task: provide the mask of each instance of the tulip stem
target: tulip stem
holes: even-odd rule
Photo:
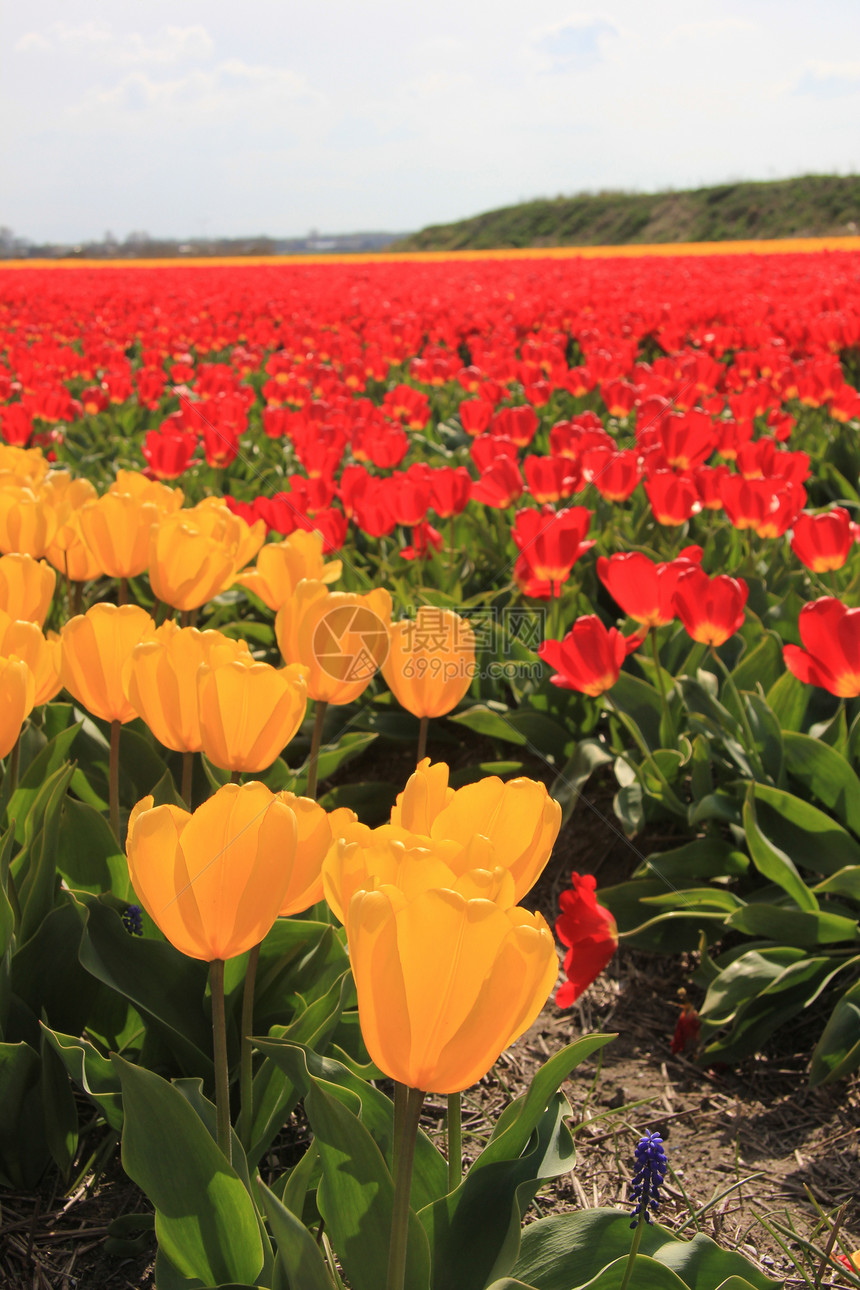
[[[426,754],[429,718],[426,714],[420,717],[417,753],[417,765],[425,758]]]
[[[251,949],[247,963],[242,1005],[241,1024],[242,1043],[240,1075],[240,1093],[241,1105],[238,1129],[240,1140],[246,1149],[250,1148],[253,1125],[253,1077],[251,1036],[253,1031],[253,1014],[256,978],[261,946],[258,944]]]
[[[669,708],[660,659],[657,638],[657,628],[652,625],[649,631],[657,686],[660,697],[662,710],[666,726],[667,736],[674,740],[675,733]]]
[[[110,731],[109,778],[109,801],[110,823],[116,838],[120,842],[119,795],[119,760],[121,724],[120,720],[112,720]]]
[[[763,768],[747,713],[733,677],[728,667],[720,657],[715,646],[711,645],[710,650],[712,657],[724,676],[728,688],[734,698],[747,742],[747,750],[759,773],[764,777]]]
[[[128,602],[128,579],[123,577],[119,579],[118,596],[118,604],[120,607],[125,606]]]
[[[19,774],[20,754],[20,741],[21,737],[19,732],[19,735],[10,751],[7,772],[9,783],[9,794],[14,793],[17,787]]]
[[[420,1115],[425,1095],[422,1091],[407,1087],[405,1098],[400,1101],[402,1112],[400,1116],[395,1115],[394,1138],[394,1193],[392,1211],[392,1225],[386,1288],[390,1290],[403,1290],[405,1279],[412,1173]],[[398,1111],[398,1099],[394,1109]]]
[[[217,959],[210,962],[210,982],[212,1005],[213,1044],[216,1090],[216,1110],[217,1142],[228,1162],[232,1165],[232,1149],[229,1098],[229,1075],[227,1051],[224,988],[224,960]]]
[[[322,740],[323,726],[328,703],[317,699],[315,707],[315,715],[307,777],[306,796],[314,800],[316,799],[319,753]]]
[[[461,1094],[457,1092],[447,1096],[447,1126],[448,1188],[449,1192],[453,1191],[460,1185],[462,1170],[462,1132],[461,1109]]]
[[[192,809],[191,804],[194,761],[194,753],[191,751],[185,751],[182,756],[182,769],[181,796],[189,811]]]

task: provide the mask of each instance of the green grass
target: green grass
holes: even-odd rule
[[[740,182],[701,189],[645,194],[618,191],[534,200],[449,224],[431,226],[392,245],[392,250],[449,250],[637,244],[848,235],[860,233],[860,176],[811,175],[789,180],[766,182]]]

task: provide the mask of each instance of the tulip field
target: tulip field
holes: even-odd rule
[[[783,244],[766,254],[402,256],[299,262],[3,267],[0,272],[0,1232],[9,1197],[72,1195],[114,1158],[144,1196],[153,1260],[143,1284],[162,1290],[627,1290],[764,1290],[776,1284],[757,1263],[687,1224],[661,1225],[661,1195],[684,1171],[637,1102],[601,1112],[631,1180],[627,1205],[539,1205],[590,1146],[568,1095],[597,1081],[615,1035],[582,1032],[582,1000],[624,947],[686,975],[664,1059],[701,1072],[743,1071],[790,1033],[803,1034],[806,1090],[853,1088],[860,1046],[860,247]],[[860,1285],[850,1218],[836,1204],[800,1242],[767,1228],[804,1285]],[[505,1053],[549,1010],[567,1030],[482,1136],[463,1119],[468,1090],[500,1083]],[[0,1286],[77,1284],[33,1260],[12,1207]],[[620,842],[625,864],[603,885],[581,836]],[[555,852],[578,857],[548,917],[545,881]],[[121,1250],[120,1219],[105,1234]]]

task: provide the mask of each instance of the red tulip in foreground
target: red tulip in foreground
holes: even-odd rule
[[[714,646],[723,645],[743,624],[748,591],[747,583],[726,575],[708,576],[700,567],[694,566],[679,578],[674,597],[675,609],[689,635],[695,641]]]
[[[595,893],[596,879],[592,874],[581,875],[575,870],[572,874],[572,887],[561,894],[559,902],[560,912],[555,925],[556,934],[567,950],[563,965],[567,979],[556,992],[555,1002],[560,1007],[567,1007],[573,1004],[609,963],[617,948],[618,936],[615,920],[611,913],[597,902]]]
[[[790,671],[802,682],[820,687],[839,697],[854,697],[860,694],[860,609],[850,609],[835,597],[822,597],[801,609],[798,626],[804,648],[789,643],[783,647],[784,660]]]
[[[624,659],[642,644],[645,635],[639,632],[627,638],[615,628],[607,629],[597,615],[584,615],[577,619],[572,628],[561,641],[551,639],[544,641],[538,650],[539,657],[556,671],[549,680],[560,688],[573,689],[594,697],[611,688],[617,682]]]

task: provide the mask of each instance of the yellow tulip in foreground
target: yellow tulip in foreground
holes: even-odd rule
[[[142,641],[154,638],[155,622],[144,609],[131,605],[120,607],[101,602],[83,614],[70,619],[63,627],[59,635],[61,650],[60,674],[63,685],[76,700],[92,714],[106,721],[125,723],[134,719],[139,713],[126,696],[123,686],[123,671],[133,649]]]
[[[278,915],[290,883],[296,849],[297,827],[293,810],[259,782],[241,786],[225,785],[192,814],[171,805],[155,807],[151,796],[136,804],[129,821],[127,854],[130,876],[137,898],[167,938],[183,954],[206,961],[225,960],[248,951],[263,940]]]
[[[492,775],[452,792],[448,786],[448,769],[443,762],[433,765],[425,758],[410,778],[391,813],[391,823],[415,833],[425,833],[433,840],[454,840],[464,847],[476,833],[493,843],[496,862],[512,872],[517,901],[533,886],[548,861],[561,825],[561,809],[541,782],[522,777],[506,781]]]
[[[331,910],[341,922],[346,922],[353,895],[360,890],[373,890],[386,885],[397,886],[407,897],[434,887],[455,890],[469,899],[480,898],[491,900],[505,908],[516,904],[516,894],[512,874],[497,862],[493,844],[476,833],[465,845],[452,840],[434,840],[388,824],[372,830],[359,822],[342,827],[323,864],[323,892]]]
[[[181,629],[169,619],[157,629],[154,638],[135,647],[124,670],[123,683],[129,701],[155,736],[165,747],[178,752],[199,752],[203,747],[200,726],[197,675],[202,663],[217,663],[243,657],[251,660],[247,643],[229,638],[215,630],[201,631],[191,627]]]
[[[256,773],[270,766],[295,735],[304,717],[307,704],[307,689],[303,668],[295,666],[278,669],[250,657],[201,665],[197,678],[200,729],[203,752],[215,766],[233,771]]]
[[[405,619],[390,625],[388,654],[382,665],[383,677],[400,705],[415,716],[433,718],[442,716],[453,710],[467,692],[476,669],[476,653],[474,633],[468,621],[450,610],[425,605],[419,608],[415,619]]]
[[[556,981],[559,966],[553,937],[543,917],[518,908],[504,910],[488,900],[468,900],[454,891],[431,889],[409,898],[393,886],[353,895],[348,919],[350,960],[356,983],[361,1030],[371,1058],[388,1076],[412,1088],[439,1094],[459,1093],[479,1080],[507,1047],[525,1031],[537,1017]]]
[[[161,515],[156,505],[128,494],[109,492],[102,497],[87,503],[80,512],[80,526],[83,536],[95,559],[100,573],[115,578],[132,578],[138,576],[148,569],[151,531]]]

